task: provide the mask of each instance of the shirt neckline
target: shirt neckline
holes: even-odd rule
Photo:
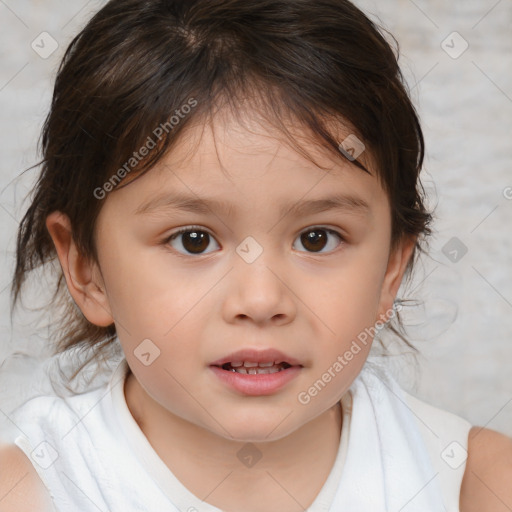
[[[171,503],[181,510],[192,510],[196,508],[198,512],[222,512],[222,510],[202,500],[191,492],[173,473],[156,452],[131,414],[127,404],[124,392],[124,385],[129,369],[126,358],[123,358],[114,371],[108,385],[113,407],[113,415],[118,427],[123,433],[130,450],[142,465],[147,473],[151,477]],[[352,396],[350,388],[343,396],[339,403],[342,408],[343,423],[337,455],[328,477],[307,512],[325,512],[329,511],[340,482],[348,448],[349,435],[352,406]]]

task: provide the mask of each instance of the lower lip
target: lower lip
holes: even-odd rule
[[[278,391],[298,375],[302,367],[300,366],[293,366],[275,373],[267,374],[244,374],[236,372],[224,370],[216,366],[210,366],[214,373],[224,382],[229,386],[242,394],[254,396],[265,395],[269,395]]]

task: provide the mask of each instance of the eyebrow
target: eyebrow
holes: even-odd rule
[[[152,213],[158,210],[166,210],[173,209],[200,214],[207,214],[213,212],[224,212],[228,217],[233,215],[234,209],[234,205],[224,201],[220,201],[213,198],[202,198],[174,193],[176,194],[162,194],[145,202],[135,210],[135,214],[139,215]],[[289,214],[298,216],[309,214],[313,214],[331,210],[344,211],[348,213],[365,216],[369,214],[371,209],[368,203],[360,197],[349,194],[338,194],[322,198],[296,202],[283,205],[280,210],[280,217]]]

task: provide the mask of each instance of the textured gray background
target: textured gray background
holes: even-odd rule
[[[423,259],[407,295],[425,300],[423,305],[406,313],[411,341],[422,351],[417,368],[407,355],[389,361],[403,385],[425,400],[460,415],[472,422],[512,435],[512,263],[512,0],[471,0],[448,2],[437,0],[361,0],[356,3],[395,35],[401,47],[401,64],[422,119],[427,145],[427,157],[423,177],[433,207],[437,204],[435,230],[429,258]],[[90,15],[105,3],[100,1],[0,0],[0,249],[0,361],[7,360],[0,372],[0,424],[9,425],[8,413],[28,389],[33,366],[18,359],[7,358],[14,350],[43,354],[42,335],[31,322],[35,317],[26,312],[17,314],[11,326],[8,287],[13,264],[15,233],[22,209],[21,201],[35,175],[33,171],[14,181],[21,171],[37,162],[36,143],[50,101],[53,76],[66,45]],[[31,47],[32,40],[40,43],[42,32],[47,32],[60,44],[54,54],[43,60]],[[467,247],[467,253],[456,262],[447,243],[455,237],[455,243]],[[459,58],[452,58],[463,49],[464,40],[449,35],[456,31],[470,46]],[[451,57],[441,46],[444,39],[450,47]]]

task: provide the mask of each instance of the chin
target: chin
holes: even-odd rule
[[[287,422],[283,420],[287,415],[274,415],[263,418],[261,412],[256,417],[248,415],[244,418],[242,422],[237,423],[222,421],[218,422],[226,428],[216,429],[218,434],[228,440],[245,443],[266,443],[280,440],[293,432],[298,426],[295,428]]]

